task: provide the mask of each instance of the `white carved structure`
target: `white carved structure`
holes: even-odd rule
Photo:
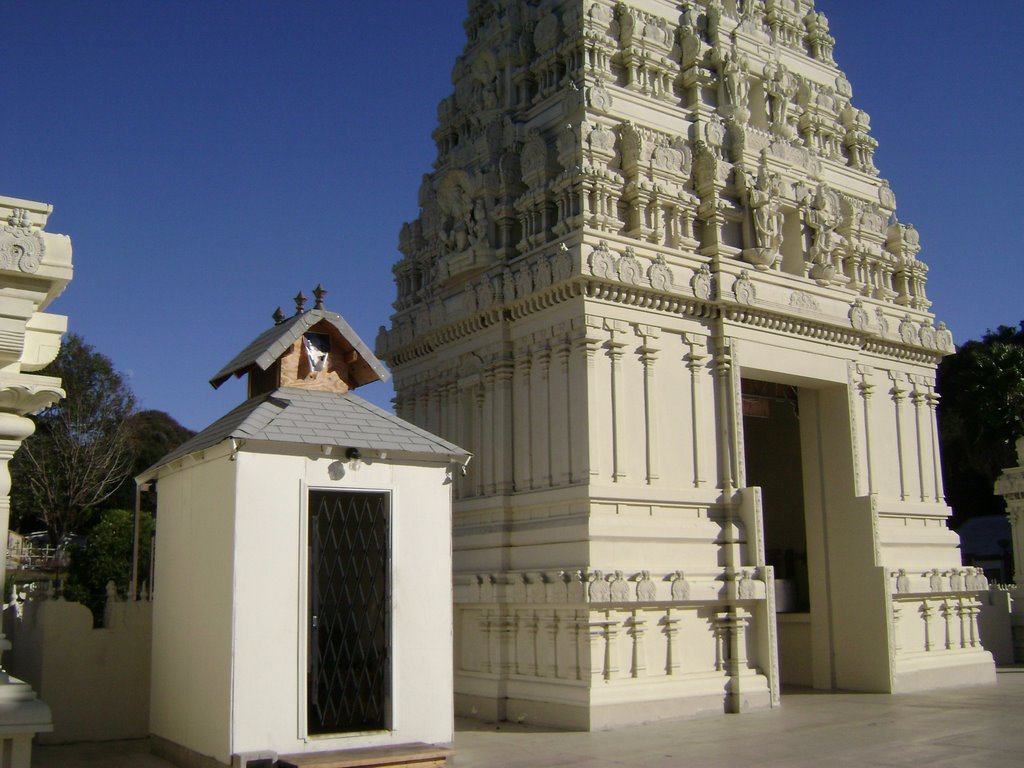
[[[64,396],[60,379],[34,374],[55,358],[67,323],[66,318],[42,311],[61,293],[72,277],[71,246],[69,237],[43,231],[52,208],[46,204],[0,196],[0,530],[7,530],[9,522],[11,481],[8,465],[24,439],[34,432],[35,424],[25,415],[38,412]],[[11,768],[28,768],[31,760],[31,742],[35,733],[52,730],[50,709],[38,699],[31,687],[0,670],[0,763]],[[10,649],[10,643],[0,635],[0,650]],[[6,536],[0,565],[6,570]]]
[[[1016,441],[1016,450],[1018,466],[1004,470],[995,485],[995,493],[1004,497],[1011,528],[1014,586],[1012,592],[1012,606],[1011,625],[1014,659],[1018,662],[1024,662],[1024,436]]]
[[[836,65],[827,21],[810,0],[629,0],[470,1],[466,48],[453,69],[454,92],[438,108],[437,161],[419,189],[420,216],[401,230],[395,314],[377,349],[393,368],[399,415],[466,447],[478,457],[456,488],[454,555],[457,711],[588,729],[708,710],[739,711],[778,704],[781,683],[893,692],[995,680],[992,659],[977,640],[977,574],[963,572],[943,495],[936,431],[935,366],[954,347],[950,332],[929,313],[918,233],[895,218],[895,194],[874,166],[868,116],[853,104],[851,85]]]

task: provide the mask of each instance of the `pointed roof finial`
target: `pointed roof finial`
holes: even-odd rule
[[[296,313],[299,314],[303,313],[307,299],[301,291],[294,297],[296,308]]]
[[[272,316],[275,325],[281,324],[286,318],[280,306],[277,307]]]
[[[323,299],[327,292],[319,282],[313,291],[315,299],[314,309],[319,310],[324,310],[324,304]]]

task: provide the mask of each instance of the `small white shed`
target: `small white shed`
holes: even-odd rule
[[[323,309],[321,291],[315,309],[281,317],[210,381],[215,387],[231,376],[249,376],[249,399],[139,476],[140,483],[156,480],[158,492],[150,727],[155,751],[182,765],[269,764],[279,756],[420,743],[447,744],[453,738],[451,551],[451,475],[469,460],[467,452],[360,399],[351,389],[387,377],[387,371],[341,317]]]

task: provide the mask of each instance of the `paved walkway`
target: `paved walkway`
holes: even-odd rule
[[[1017,768],[1024,763],[1024,668],[1000,670],[997,685],[904,696],[869,694],[795,692],[784,695],[781,709],[741,715],[722,715],[595,733],[560,732],[504,723],[497,726],[458,721],[453,768],[596,768],[600,767],[663,768],[682,766],[689,768],[748,766],[759,768],[866,767],[963,768],[966,764],[993,768]],[[145,741],[35,748],[32,768],[167,768],[171,765],[148,754]]]

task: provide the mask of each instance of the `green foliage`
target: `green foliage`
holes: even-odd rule
[[[134,508],[135,488],[134,477],[154,465],[162,458],[194,435],[195,433],[180,424],[166,412],[155,410],[143,410],[130,416],[126,423],[130,451],[133,457],[129,475],[103,506],[115,507]],[[155,494],[144,493],[141,499],[143,509],[155,510]]]
[[[938,412],[943,463],[943,474],[947,498],[954,511],[954,526],[974,516],[1001,513],[1004,508],[1003,500],[993,494],[993,484],[1003,469],[1015,465],[1015,440],[1024,435],[1024,322],[1017,328],[1002,325],[994,332],[990,331],[979,341],[971,340],[960,347],[955,354],[944,359],[938,370],[937,388],[941,397]]]
[[[135,399],[128,385],[107,357],[97,352],[78,335],[68,334],[55,361],[40,373],[60,378],[67,396],[35,416],[36,432],[23,443],[10,465],[14,488],[19,489],[12,499],[15,519],[25,527],[27,521],[37,521],[46,527],[54,547],[85,526],[91,513],[113,493],[129,473],[132,463],[126,425],[135,408]]]
[[[128,597],[131,575],[131,559],[133,540],[133,512],[125,509],[109,509],[100,513],[96,522],[88,532],[85,545],[73,552],[71,564],[64,589],[66,599],[83,603],[91,609],[97,624],[102,621],[106,596],[106,586],[109,581],[115,581],[120,598]],[[149,579],[150,544],[154,523],[152,514],[143,511],[140,515],[138,581],[140,586]]]

